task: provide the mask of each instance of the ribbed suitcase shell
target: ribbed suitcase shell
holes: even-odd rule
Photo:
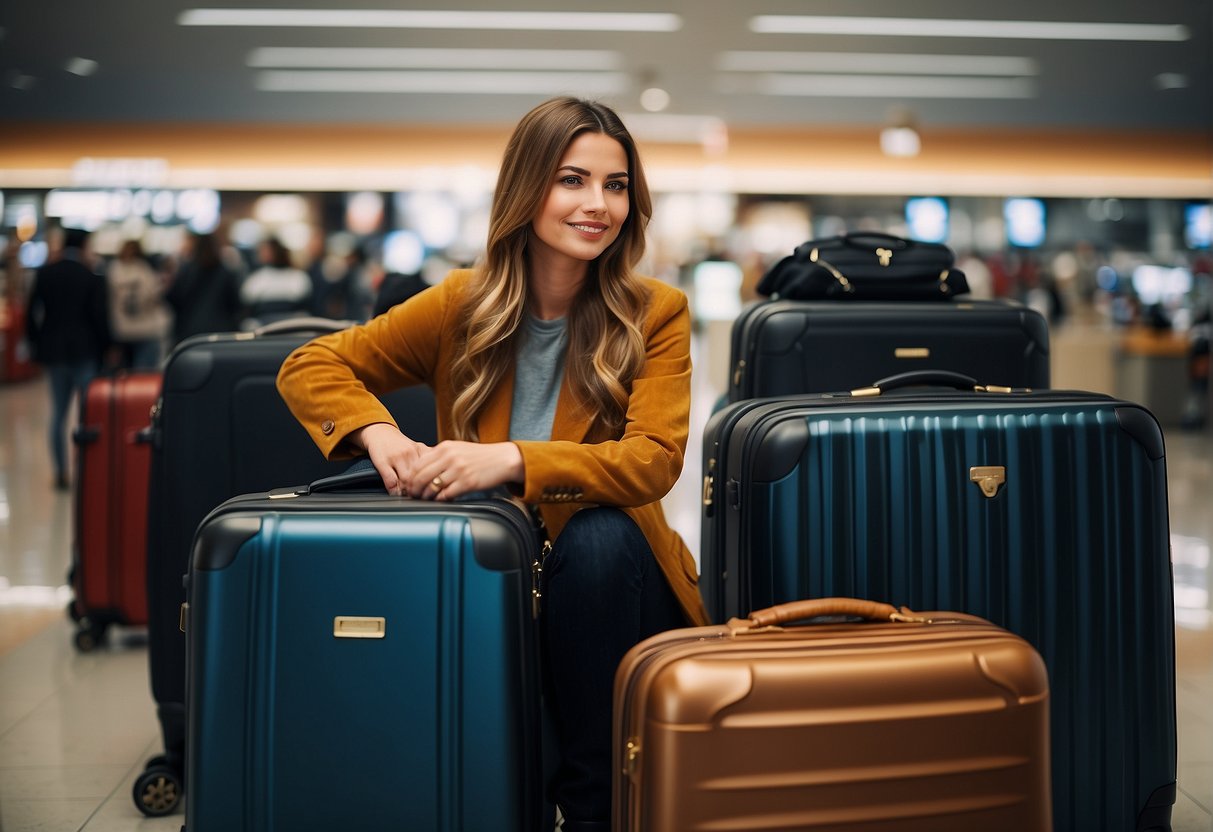
[[[266,335],[228,333],[194,336],[177,345],[166,362],[162,395],[153,425],[150,514],[148,531],[149,665],[153,697],[157,703],[167,757],[179,762],[184,748],[185,640],[178,626],[180,604],[185,600],[181,580],[187,571],[194,532],[207,513],[228,498],[338,474],[349,465],[348,461],[327,462],[282,400],[276,389],[276,376],[283,361],[294,348],[340,323],[326,320],[326,328]],[[429,388],[413,387],[391,393],[383,400],[403,428],[417,441],[436,442],[433,396]]]
[[[843,830],[850,832],[1041,832],[1050,828],[1048,741],[1048,684],[1043,661],[1027,642],[977,618],[950,613],[918,613],[947,623],[835,623],[748,631],[739,625],[691,628],[659,634],[634,648],[621,663],[615,686],[616,832]]]
[[[973,377],[983,384],[1040,389],[1050,387],[1048,324],[1038,312],[1009,301],[922,302],[816,301],[775,300],[757,303],[745,309],[732,328],[729,401],[853,389],[891,375],[923,369],[952,371]]]
[[[715,415],[705,431],[706,480],[701,588],[715,620],[798,598],[845,596],[887,598],[914,608],[964,609],[1024,637],[1040,651],[1050,671],[1052,702],[1055,828],[1096,832],[1168,828],[1176,770],[1173,607],[1164,445],[1157,421],[1142,407],[1095,394],[1052,391],[1005,395],[969,393],[898,394],[871,400],[814,396],[733,404]],[[971,468],[1003,466],[1006,480],[990,499],[972,479]]]
[[[201,526],[192,558],[187,629],[189,647],[187,819],[188,832],[331,832],[335,830],[466,830],[535,832],[542,796],[539,751],[539,692],[532,586],[539,541],[525,511],[502,499],[446,505],[381,495],[325,494],[286,499],[249,496],[225,502]],[[336,617],[382,618],[382,638],[336,637]]]
[[[81,407],[81,417],[73,435],[78,455],[73,537],[73,615],[79,622],[77,642],[83,647],[102,638],[109,624],[146,625],[148,618],[146,583],[147,521],[151,451],[147,433],[153,407],[159,395],[162,378],[158,372],[139,372],[97,377],[89,384]]]

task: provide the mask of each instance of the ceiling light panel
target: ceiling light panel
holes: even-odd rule
[[[367,28],[587,31],[671,32],[681,29],[682,21],[680,15],[663,13],[486,11],[434,10],[303,9],[234,9],[199,8],[184,11],[177,19],[184,26]]]
[[[1036,62],[1028,57],[1002,56],[869,53],[733,51],[722,53],[718,61],[718,68],[723,71],[891,74],[994,76],[1020,77],[1039,74]]]
[[[1035,97],[1035,87],[1030,79],[1008,78],[979,78],[912,76],[850,75],[801,75],[773,73],[759,77],[758,92],[768,95],[817,97],[857,97],[985,99],[1014,99]]]
[[[404,93],[483,94],[550,94],[575,93],[583,95],[618,95],[627,89],[629,80],[625,73],[529,72],[290,71],[270,70],[259,73],[255,83],[258,90],[277,92]]]
[[[1186,41],[1189,37],[1188,27],[1178,24],[1150,24],[947,19],[826,16],[759,15],[751,18],[750,27],[753,32],[767,34],[796,34],[1027,39],[1126,41]]]
[[[572,65],[583,71],[603,71],[620,69],[623,64],[621,53],[607,50],[476,49],[405,48],[281,47],[263,47],[252,51],[248,59],[248,66],[260,68],[409,69],[500,69],[507,70],[536,69],[565,70]]]

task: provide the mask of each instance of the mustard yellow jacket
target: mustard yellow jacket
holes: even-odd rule
[[[689,313],[685,294],[659,281],[643,279],[650,296],[642,328],[647,358],[633,384],[623,428],[613,434],[591,424],[574,403],[565,378],[558,399],[550,441],[518,441],[526,472],[520,495],[525,503],[537,505],[550,535],[555,539],[571,515],[584,506],[603,505],[620,507],[638,523],[690,623],[703,624],[709,621],[699,592],[694,560],[682,539],[667,523],[660,503],[681,473],[688,434],[691,365]],[[359,451],[343,440],[357,429],[376,422],[396,423],[377,396],[408,385],[425,383],[435,391],[439,440],[452,437],[451,407],[456,391],[451,387],[452,331],[471,272],[459,269],[444,280],[367,323],[315,339],[288,356],[278,376],[278,388],[285,401],[327,458],[348,457]],[[512,369],[493,394],[477,423],[481,442],[508,441],[514,380]]]

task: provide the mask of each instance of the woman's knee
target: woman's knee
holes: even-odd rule
[[[632,518],[618,508],[600,507],[581,510],[572,516],[553,545],[554,571],[570,578],[578,576],[591,580],[600,581],[609,577],[627,577],[632,584],[639,580],[644,571],[644,558],[652,559],[653,555],[645,537]]]

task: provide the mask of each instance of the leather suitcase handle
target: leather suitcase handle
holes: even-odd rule
[[[926,623],[928,619],[917,616],[907,609],[899,610],[890,604],[868,600],[839,597],[795,601],[752,612],[747,622],[755,628],[773,626],[823,616],[856,616],[875,621],[896,621]]]

